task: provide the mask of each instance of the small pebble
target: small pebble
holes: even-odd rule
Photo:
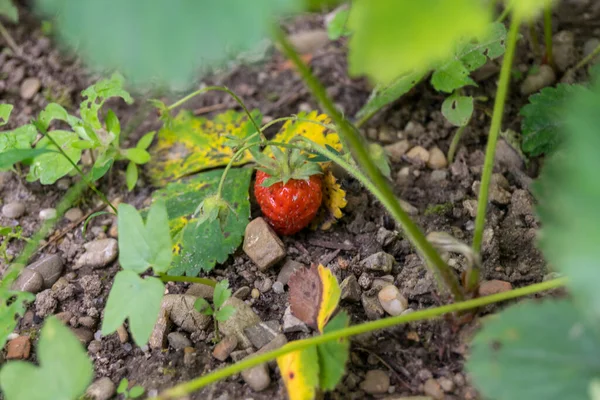
[[[101,268],[105,267],[116,259],[118,255],[118,243],[116,239],[112,238],[101,239],[90,242],[84,245],[86,252],[80,257],[72,268],[77,269],[84,267]]]
[[[71,222],[75,222],[82,218],[83,217],[83,213],[81,209],[77,207],[68,210],[64,213],[65,218]]]
[[[361,295],[361,288],[357,279],[355,275],[351,274],[343,280],[341,284],[340,283],[340,288],[341,292],[340,297],[342,300],[346,300],[354,302],[359,302]]]
[[[108,377],[104,377],[97,380],[90,385],[86,391],[86,395],[93,400],[109,400],[115,393],[116,388],[113,382]]]
[[[251,296],[252,298],[257,299],[260,297],[260,291],[258,289],[254,288],[253,288],[251,292]]]
[[[287,333],[294,332],[309,332],[308,328],[304,322],[294,316],[291,311],[291,307],[288,306],[284,312],[283,321],[283,332]]]
[[[236,336],[230,335],[232,336],[227,336],[220,341],[215,347],[212,353],[213,357],[221,361],[225,361],[229,356],[235,349],[237,347],[238,343]]]
[[[285,292],[283,283],[279,281],[274,282],[272,288],[275,294],[282,294]]]
[[[128,342],[129,338],[128,332],[127,331],[123,325],[120,325],[117,329],[117,334],[119,338],[119,341],[123,344],[127,342]]]
[[[57,213],[56,209],[52,208],[46,208],[48,209],[44,209],[39,212],[39,218],[42,220],[48,220],[53,219],[57,217]]]
[[[436,400],[440,400],[444,399],[444,393],[437,380],[430,378],[424,384],[424,385],[423,389],[425,394],[432,397],[432,398]]]
[[[16,338],[11,340],[7,344],[7,348],[6,359],[11,360],[23,360],[29,358],[30,353],[31,349],[31,344],[29,336],[20,336]]]
[[[266,389],[270,385],[271,381],[267,364],[265,363],[249,369],[242,371],[241,375],[244,380],[253,390],[258,392]]]
[[[172,332],[167,335],[169,345],[172,347],[176,350],[181,350],[187,347],[191,347],[191,342],[186,336],[179,332]]]
[[[397,287],[393,285],[388,285],[379,291],[378,296],[379,301],[384,310],[389,314],[393,316],[397,316],[402,314],[406,310],[408,306],[408,302],[406,298],[402,295]]]
[[[233,297],[240,298],[238,299],[244,300],[247,298],[251,291],[251,289],[247,286],[243,286],[234,292]]]
[[[522,83],[520,88],[521,94],[525,95],[529,95],[534,93],[545,87],[552,85],[556,80],[556,75],[553,69],[549,65],[545,65],[545,64],[540,66],[537,73],[529,74]]]
[[[434,147],[429,150],[429,158],[427,162],[427,166],[432,169],[442,169],[447,167],[448,162],[444,153],[437,147]]]
[[[406,157],[414,161],[414,162],[418,162],[424,164],[428,162],[430,157],[430,153],[426,149],[421,146],[415,146],[406,153]]]
[[[93,354],[95,354],[101,351],[102,347],[102,343],[100,341],[96,340],[92,340],[88,346],[88,351]]]
[[[2,208],[2,214],[7,218],[15,219],[20,217],[24,214],[25,210],[25,206],[21,203],[16,202],[12,202],[12,203],[5,204]]]
[[[41,86],[41,81],[37,78],[26,78],[22,83],[20,89],[20,95],[23,99],[27,100],[32,99],[39,90]]]
[[[380,370],[371,370],[366,373],[365,378],[360,385],[361,390],[362,390],[368,394],[374,395],[379,394],[383,394],[387,393],[390,386],[390,380],[388,375],[386,371]]]
[[[480,284],[478,291],[479,296],[486,296],[490,295],[504,292],[512,290],[512,283],[500,280],[491,280],[489,281],[485,281]]]
[[[194,348],[192,347],[187,347],[185,348],[184,349],[184,355],[183,362],[186,367],[190,367],[194,365],[196,358],[196,352]]]

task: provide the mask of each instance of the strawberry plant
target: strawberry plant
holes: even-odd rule
[[[205,315],[212,316],[214,321],[215,341],[220,341],[219,333],[218,322],[227,320],[234,315],[236,311],[234,307],[230,305],[224,305],[225,301],[231,297],[231,289],[228,288],[229,284],[228,280],[224,279],[215,285],[213,296],[213,307],[203,298],[198,298],[194,304],[194,308]]]

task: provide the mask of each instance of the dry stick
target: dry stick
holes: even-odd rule
[[[17,56],[21,56],[22,52],[21,50],[3,24],[0,21],[0,35],[4,38],[8,45],[13,51]]]
[[[575,66],[565,73],[565,75],[570,74],[571,74],[582,68],[592,61],[600,54],[600,44],[598,44],[591,53],[578,62]]]
[[[352,326],[329,333],[301,340],[291,342],[281,348],[265,353],[249,357],[229,366],[217,370],[188,382],[183,383],[166,390],[150,400],[168,400],[180,398],[211,384],[248,369],[275,359],[286,354],[322,344],[328,342],[387,328],[397,325],[417,321],[429,320],[450,313],[464,311],[520,297],[529,295],[563,286],[566,282],[566,278],[560,278],[501,293],[439,307],[414,312],[409,314],[386,318]]]

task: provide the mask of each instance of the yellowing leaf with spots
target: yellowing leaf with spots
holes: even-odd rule
[[[319,367],[318,356],[316,347],[310,347],[305,349],[291,352],[277,358],[277,363],[283,380],[287,389],[288,395],[290,400],[314,400],[316,393],[316,389],[319,384]]]
[[[323,179],[323,198],[321,207],[317,215],[311,223],[312,229],[328,230],[339,219],[343,216],[342,210],[347,204],[346,193],[342,188],[331,171],[327,170],[324,174]]]
[[[164,126],[158,133],[158,140],[156,144],[151,150],[152,161],[149,165],[149,173],[155,185],[162,186],[168,182],[204,170],[224,166],[229,162],[234,153],[234,149],[226,144],[231,140],[226,136],[232,136],[242,139],[255,133],[256,129],[245,114],[230,110],[211,119],[203,117],[196,117],[189,111],[180,112],[168,126]],[[241,165],[252,160],[249,151],[236,161],[234,165]],[[252,111],[253,118],[260,124],[262,117],[258,111]],[[259,141],[258,134],[254,140]]]
[[[318,270],[319,276],[322,283],[323,291],[321,303],[318,314],[317,321],[318,330],[322,333],[329,320],[337,308],[341,294],[341,290],[337,281],[336,277],[332,274],[331,270],[319,264]]]

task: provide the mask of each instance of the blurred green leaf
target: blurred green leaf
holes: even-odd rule
[[[0,170],[11,168],[15,164],[27,160],[31,160],[37,156],[45,153],[52,152],[52,150],[43,148],[41,149],[14,149],[0,152]]]
[[[12,22],[15,23],[19,22],[19,17],[18,10],[15,6],[12,0],[0,0],[0,14],[8,19]]]
[[[129,398],[134,399],[139,397],[144,394],[145,390],[142,386],[137,385],[133,387],[132,387],[130,391],[129,392]]]
[[[117,393],[120,394],[124,393],[127,391],[129,384],[129,382],[127,378],[123,378],[120,382],[116,390]]]
[[[305,5],[295,0],[230,0],[225,2],[210,0],[181,0],[150,2],[131,2],[119,0],[36,0],[38,11],[55,18],[59,37],[70,47],[75,48],[80,56],[93,68],[120,71],[134,84],[145,84],[169,85],[178,89],[184,89],[193,85],[199,73],[207,72],[209,68],[224,66],[226,62],[242,51],[253,50],[268,34],[275,17]]]
[[[442,113],[449,122],[456,126],[463,126],[467,125],[472,115],[474,107],[473,102],[473,98],[470,96],[459,96],[456,91],[444,101],[442,105]]]
[[[43,149],[52,150],[52,152],[45,153],[37,156],[34,158],[27,176],[27,180],[31,182],[39,179],[41,184],[52,184],[70,172],[74,169],[73,165],[62,154],[58,152],[58,148],[50,141],[46,135],[36,145],[35,149]],[[78,135],[72,131],[54,130],[47,133],[58,144],[73,163],[77,164],[81,157],[82,150],[73,146],[80,140]]]
[[[319,372],[320,388],[327,391],[335,389],[345,373],[345,367],[349,357],[350,344],[348,338],[344,338],[339,340],[319,344],[317,348],[319,363]],[[350,319],[347,313],[343,311],[335,316],[324,328],[324,333],[330,333],[345,328],[349,325]]]
[[[348,8],[343,8],[338,11],[333,18],[327,25],[327,29],[328,35],[330,40],[336,40],[343,36],[348,36],[352,32],[347,28],[347,23],[350,11]]]
[[[542,154],[549,154],[556,150],[564,138],[563,132],[565,128],[566,121],[564,117],[564,111],[568,101],[579,91],[587,90],[582,86],[576,85],[559,84],[555,87],[547,87],[529,97],[529,103],[520,109],[520,114],[524,117],[521,124],[522,136],[522,150],[530,156],[538,156]]]
[[[99,120],[98,113],[106,101],[112,97],[120,97],[128,104],[132,104],[133,100],[128,92],[123,89],[124,79],[120,74],[113,74],[111,78],[102,80],[87,88],[81,93],[84,98],[80,105],[80,112],[82,120],[91,126],[95,130],[101,129],[102,125]],[[92,9],[93,0],[81,4],[75,8],[88,5]],[[46,4],[54,3],[57,0],[45,0]],[[71,1],[67,0],[62,3],[68,3]],[[104,29],[107,31],[112,31],[112,29]],[[121,37],[121,41],[127,39]],[[152,8],[150,7],[142,7],[145,8]],[[115,42],[114,45],[119,42]]]
[[[225,180],[222,196],[232,207],[235,212],[228,213],[223,231],[218,220],[197,225],[197,219],[194,214],[199,204],[207,197],[215,194],[223,171],[222,169],[207,171],[181,181],[171,183],[161,190],[154,192],[153,199],[165,199],[170,222],[169,223],[173,240],[174,253],[173,268],[169,271],[169,275],[181,275],[196,276],[201,270],[209,271],[218,263],[224,262],[240,245],[250,214],[249,195],[248,191],[253,169],[241,168],[236,168],[229,171]]]
[[[133,190],[135,188],[138,178],[138,168],[136,164],[132,161],[130,163],[129,161],[126,171],[126,184],[129,191]]]
[[[36,353],[39,366],[22,361],[13,361],[6,363],[0,371],[0,385],[5,398],[9,400],[67,400],[79,398],[93,379],[93,367],[92,363],[77,337],[55,317],[49,317],[42,327]]]
[[[212,307],[210,305],[206,299],[202,298],[197,298],[194,304],[194,308],[199,312],[205,315],[212,316],[214,312]]]
[[[13,105],[9,104],[0,104],[0,126],[3,126],[7,124],[9,120],[11,113],[13,109]],[[3,1],[7,1],[5,0],[0,0],[0,2]]]
[[[115,149],[109,149],[98,156],[92,168],[91,175],[91,180],[95,181],[101,178],[109,171],[113,164],[115,159],[116,151]],[[137,182],[137,176],[136,179]]]
[[[117,136],[119,136],[121,131],[120,123],[117,116],[116,115],[112,110],[108,110],[105,120],[106,128],[108,131],[113,133]]]
[[[213,301],[215,309],[220,309],[226,300],[231,297],[232,292],[229,288],[229,282],[226,278],[216,284],[214,291],[213,297]]]
[[[531,20],[536,18],[543,10],[546,6],[550,6],[555,0],[506,0],[506,7],[510,8],[512,13],[517,15],[521,18],[527,20]]]
[[[75,129],[75,127],[81,125],[81,121],[80,119],[69,114],[64,107],[56,103],[50,103],[41,111],[38,117],[37,122],[39,125],[41,130],[44,132],[48,131],[50,125],[53,120],[57,120],[66,122],[71,128]]]
[[[4,285],[0,287],[0,348],[4,348],[9,334],[12,333],[16,326],[18,321],[18,317],[23,316],[27,309],[27,303],[35,301],[35,295],[27,292],[23,292],[11,291]]]
[[[156,132],[153,131],[146,134],[137,142],[136,146],[139,150],[140,149],[146,150],[151,144],[153,140],[156,133]]]
[[[151,158],[149,153],[145,150],[140,148],[134,147],[136,148],[130,148],[125,150],[125,157],[130,160],[136,163],[137,164],[143,164],[147,163],[150,159]]]
[[[131,333],[135,342],[139,346],[146,346],[158,318],[164,291],[164,285],[158,278],[150,277],[143,279],[133,270],[121,270],[115,277],[112,288],[109,294],[104,313],[104,318],[102,322],[102,335],[108,335],[114,332],[128,319]]]
[[[409,0],[380,0],[376,2],[369,0],[355,0],[352,4],[349,19],[349,28],[353,32],[349,42],[349,68],[352,75],[367,75],[378,83],[388,84],[398,77],[413,71],[425,71],[451,57],[458,43],[466,38],[481,37],[488,31],[490,18],[489,7],[479,0],[423,0],[419,1]]]
[[[384,150],[382,146],[377,143],[369,143],[368,145],[369,151],[376,165],[380,171],[386,178],[391,179],[391,171],[390,162],[387,155]]]
[[[600,375],[600,343],[597,329],[591,326],[571,302],[564,300],[559,301],[547,299],[541,302],[526,301],[511,307],[495,315],[486,318],[482,329],[476,334],[471,346],[471,352],[466,367],[475,385],[484,397],[499,400],[529,400],[533,399],[556,400],[589,400],[588,388],[591,381]]]
[[[11,131],[5,131],[0,133],[0,152],[2,152],[13,149],[30,149],[37,136],[37,130],[32,124],[28,124]]]
[[[215,312],[214,317],[217,321],[222,322],[227,320],[233,316],[236,312],[236,310],[233,306],[229,305],[219,309]]]

